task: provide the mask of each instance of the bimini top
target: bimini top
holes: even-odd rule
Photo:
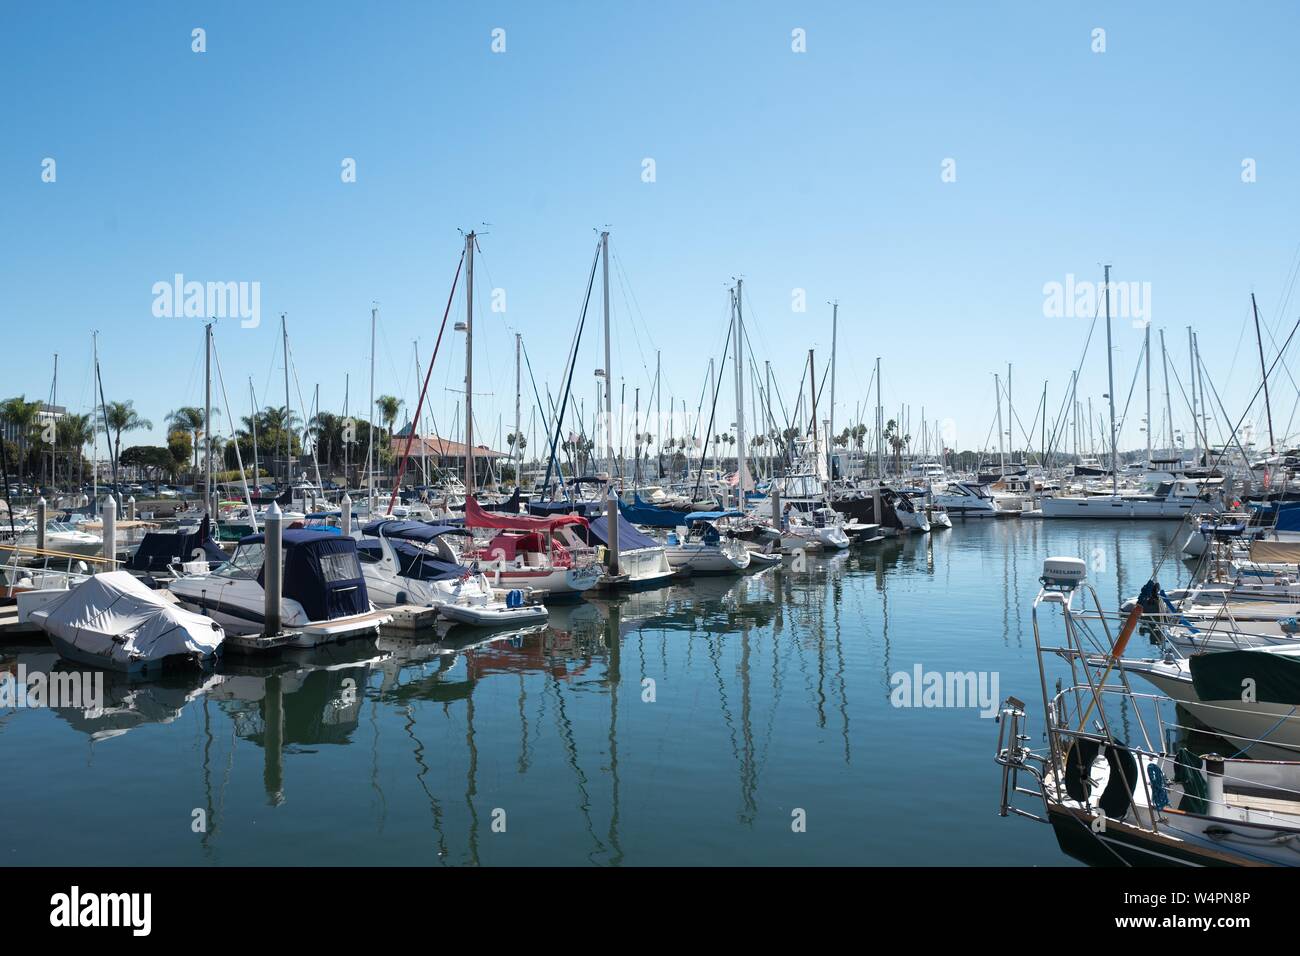
[[[315,529],[299,528],[285,528],[282,532],[282,541],[285,547],[292,547],[309,544],[319,541],[337,541],[340,536],[336,533],[332,533]],[[237,545],[241,546],[265,543],[265,533],[257,533],[240,539]]]
[[[640,532],[620,514],[617,519],[618,537],[618,545],[620,553],[651,548],[663,548],[662,543]],[[589,544],[597,543],[609,546],[610,540],[608,517],[602,516],[591,521],[585,538]]]
[[[371,536],[380,536],[425,542],[429,542],[444,534],[469,535],[469,531],[462,527],[446,525],[431,525],[423,522],[404,520],[386,520],[380,519],[366,524],[362,529],[363,534]]]
[[[691,512],[685,516],[685,524],[690,525],[699,522],[711,522],[732,517],[744,517],[744,513],[737,510],[732,510],[728,511]]]
[[[466,512],[465,523],[467,527],[530,531],[551,531],[566,525],[579,524],[585,527],[588,523],[587,519],[578,515],[558,515],[544,518],[531,516],[502,514],[485,511],[474,498],[468,497],[466,501]]]

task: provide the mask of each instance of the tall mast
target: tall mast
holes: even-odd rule
[[[1145,362],[1146,396],[1146,463],[1147,471],[1152,469],[1152,452],[1151,439],[1152,429],[1151,406],[1151,386],[1150,382],[1151,370],[1150,335],[1149,321],[1145,327],[1145,340],[1144,344]]]
[[[656,349],[656,382],[655,386],[656,404],[656,421],[655,428],[660,434],[652,437],[656,440],[657,460],[656,480],[662,479],[663,475],[662,450],[664,425],[661,414],[661,352]]]
[[[1269,433],[1269,448],[1271,454],[1275,449],[1275,445],[1267,378],[1268,371],[1265,362],[1260,333],[1259,318],[1255,295],[1252,291],[1251,297],[1261,370]]]
[[[829,415],[828,454],[828,477],[833,478],[833,447],[834,439],[836,383],[837,349],[837,330],[838,300],[833,301],[832,328],[831,383]]]
[[[515,472],[515,481],[516,487],[520,487],[522,466],[523,462],[520,441],[522,437],[521,428],[521,369],[520,365],[521,349],[521,333],[516,333],[516,391],[515,414],[515,451],[517,455],[517,460]]]
[[[286,315],[282,313],[281,319],[282,329],[282,344],[284,361],[285,413],[283,424],[283,429],[285,437],[285,446],[286,484],[291,486],[293,478],[291,461],[292,453],[292,430],[289,426],[292,406],[290,399],[289,376],[289,357],[287,335]]]
[[[368,432],[368,441],[366,466],[367,472],[367,492],[368,496],[367,515],[374,506],[375,495],[374,488],[374,411],[375,407],[374,388],[375,352],[377,315],[377,306],[372,305],[369,389],[369,403],[367,416]]]
[[[1009,453],[1014,457],[1014,435],[1013,414],[1011,397],[1012,379],[1012,368],[1011,363],[1008,363],[1007,400],[1007,448]],[[1005,473],[1005,461],[1003,467]]]
[[[1118,495],[1118,473],[1117,440],[1115,421],[1112,337],[1110,306],[1111,302],[1109,282],[1110,264],[1104,266],[1104,280],[1107,338],[1108,378],[1108,392],[1111,446],[1112,490],[1113,495]]]
[[[92,513],[98,514],[98,428],[92,427]],[[97,391],[99,380],[99,366],[97,354],[97,330],[92,335],[92,344],[95,386]],[[95,394],[92,392],[92,410],[95,404]]]
[[[1208,430],[1208,403],[1205,397],[1203,366],[1199,354],[1199,337],[1193,332],[1193,344],[1195,360],[1194,370],[1196,375],[1200,400],[1202,432],[1205,444],[1204,459],[1207,465],[1209,464],[1209,448],[1210,442]]]
[[[749,485],[748,465],[745,452],[744,391],[744,355],[743,298],[743,279],[737,279],[735,294],[736,315],[735,340],[736,426],[737,458],[737,481],[738,507],[743,506]]]
[[[604,402],[607,450],[607,494],[613,482],[614,470],[614,451],[613,434],[610,311],[610,307],[608,231],[602,231],[600,236],[602,265],[602,298],[604,345]]]
[[[212,474],[211,449],[211,363],[212,323],[205,325],[205,406],[204,429],[204,495],[205,511],[210,515],[214,514],[212,507],[213,499],[211,485]]]
[[[995,393],[997,409],[997,426],[998,434],[1000,473],[1005,477],[1006,467],[1004,439],[1005,435],[1003,426],[1001,397],[1002,393],[999,374],[995,372]]]
[[[472,379],[473,367],[472,344],[473,288],[473,278],[475,234],[472,230],[466,237],[466,345],[465,406],[466,412],[465,435],[465,475],[464,480],[467,498],[474,493],[476,486],[474,462],[474,447],[472,402],[473,384]]]
[[[252,377],[249,376],[251,415],[250,421],[251,427],[255,487],[260,488],[260,470],[258,460],[257,421],[257,408],[256,397]]]
[[[1189,387],[1191,394],[1191,406],[1194,437],[1193,451],[1200,445],[1200,427],[1197,406],[1196,383],[1196,365],[1195,348],[1192,329],[1188,326],[1188,340],[1190,375]]]
[[[884,476],[883,460],[883,410],[881,402],[881,359],[877,356],[876,363],[876,382],[877,390],[876,424],[877,464],[878,480],[882,480]]]
[[[1160,335],[1162,355],[1163,376],[1168,434],[1170,453],[1173,454],[1175,449],[1171,401],[1168,380],[1168,360],[1164,337],[1164,330],[1160,329]]]

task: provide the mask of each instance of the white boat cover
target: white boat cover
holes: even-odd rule
[[[212,656],[225,638],[224,630],[212,619],[186,610],[172,603],[165,592],[154,591],[125,571],[98,573],[73,589],[64,597],[32,613],[30,619],[45,631],[62,653],[65,645],[82,661],[103,661],[102,666],[115,669],[134,669],[148,662],[157,662],[174,655]]]

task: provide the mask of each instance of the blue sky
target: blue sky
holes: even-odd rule
[[[1165,331],[1174,368],[1187,380],[1186,326],[1197,328],[1207,369],[1234,418],[1258,384],[1253,336],[1243,334],[1251,290],[1279,343],[1300,310],[1289,289],[1300,240],[1294,4],[1264,3],[1244,12],[1210,4],[1032,3],[937,4],[633,3],[7,3],[0,7],[0,179],[6,356],[0,393],[47,395],[54,352],[60,352],[60,402],[88,407],[91,329],[99,330],[107,397],[132,399],[158,428],[171,408],[202,402],[201,322],[152,316],[152,285],[182,272],[191,281],[260,281],[262,326],[221,323],[216,338],[235,415],[246,414],[250,376],[263,404],[283,402],[277,316],[287,312],[295,368],[306,398],[319,382],[322,407],[341,412],[347,375],[355,412],[367,389],[370,304],[380,306],[377,389],[415,401],[414,340],[427,362],[460,248],[460,228],[482,230],[474,347],[479,439],[513,418],[513,332],[522,332],[538,379],[558,389],[599,227],[608,224],[618,264],[613,290],[615,381],[648,398],[656,348],[663,350],[663,393],[696,408],[709,359],[722,351],[730,277],[744,275],[753,350],[792,402],[809,347],[829,356],[831,298],[840,300],[837,425],[875,402],[867,387],[876,355],[882,356],[885,406],[952,422],[958,448],[983,447],[995,416],[993,374],[1013,363],[1015,409],[1027,428],[1044,382],[1054,411],[1082,350],[1088,319],[1044,316],[1044,283],[1100,279],[1100,263],[1112,262],[1114,281],[1150,282],[1150,320]],[[432,411],[447,435],[463,369],[463,338],[451,336],[434,370]],[[1115,321],[1116,393],[1123,402],[1141,349],[1142,332]],[[585,337],[574,393],[591,408],[600,342],[593,326]],[[1100,413],[1107,384],[1099,329],[1079,389]],[[1272,388],[1278,432],[1290,418],[1298,392],[1283,372]],[[1140,380],[1122,445],[1139,446]],[[488,311],[492,287],[506,290],[506,313]],[[206,29],[207,52],[191,52],[192,28]],[[357,182],[341,182],[341,162],[356,159]],[[792,312],[792,289],[806,289],[807,312]],[[791,51],[793,29],[806,30],[807,53]],[[56,159],[57,181],[41,182],[44,158]],[[492,29],[505,29],[506,52],[492,53]],[[1257,182],[1242,183],[1244,158],[1256,161]],[[1093,53],[1093,29],[1106,30],[1106,52]],[[943,160],[955,160],[956,182],[941,181]],[[654,183],[641,181],[645,157],[656,162]],[[719,420],[731,422],[730,376]],[[1178,427],[1189,420],[1174,385]]]

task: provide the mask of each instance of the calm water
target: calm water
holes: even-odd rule
[[[409,864],[413,865],[592,864],[1039,864],[1068,865],[1047,826],[995,816],[999,777],[992,759],[998,727],[975,708],[897,708],[890,703],[890,675],[902,671],[985,671],[998,675],[997,696],[1036,700],[1038,679],[1029,614],[1042,558],[1050,553],[1085,557],[1104,602],[1135,593],[1175,531],[1175,523],[1010,521],[965,523],[937,532],[739,578],[708,578],[627,597],[556,606],[546,629],[491,638],[474,631],[381,639],[252,664],[227,662],[214,674],[165,683],[110,680],[101,717],[68,710],[8,709],[0,714],[0,860],[10,864]],[[55,661],[49,647],[0,646],[0,667],[48,671]],[[1160,577],[1167,588],[1187,579],[1185,566],[1171,560]],[[206,833],[192,832],[195,809],[205,811]],[[791,828],[801,810],[806,832]]]

